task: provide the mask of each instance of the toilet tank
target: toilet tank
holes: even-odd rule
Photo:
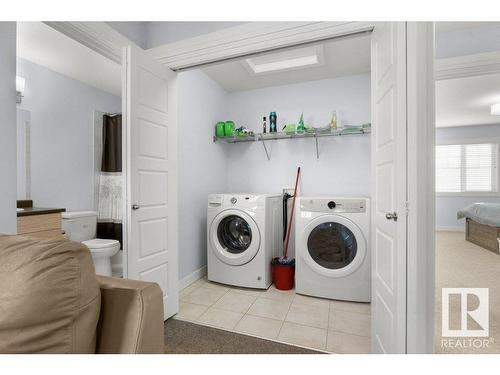
[[[76,212],[62,212],[62,228],[66,234],[66,238],[70,240],[79,242],[96,238],[97,218],[97,212],[93,211],[80,211]]]

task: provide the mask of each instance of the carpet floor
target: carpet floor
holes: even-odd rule
[[[446,232],[436,232],[436,289],[435,342],[435,353],[500,353],[500,255],[466,241],[464,233],[458,232]],[[473,348],[459,347],[447,348],[442,346],[441,325],[442,287],[457,288],[489,288],[489,330],[490,342],[488,347]],[[460,328],[460,307],[458,303],[454,304],[450,303],[450,322],[455,321],[455,325],[452,329]]]
[[[170,354],[319,354],[320,352],[263,339],[213,328],[175,319],[170,319],[165,322],[165,353]]]

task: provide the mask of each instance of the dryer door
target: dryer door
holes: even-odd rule
[[[252,260],[258,252],[260,247],[260,233],[257,225],[253,219],[246,213],[240,210],[234,209],[230,209],[221,212],[216,216],[211,225],[209,236],[212,250],[219,259],[226,264],[236,266],[245,264]]]
[[[339,277],[344,277],[356,271],[361,265],[366,255],[366,241],[359,227],[352,221],[344,217],[336,215],[323,215],[312,220],[304,229],[302,233],[299,253],[302,258],[313,270],[322,275],[334,278]]]

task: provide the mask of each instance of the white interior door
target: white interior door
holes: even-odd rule
[[[129,278],[157,282],[163,290],[165,319],[178,312],[177,220],[177,139],[176,116],[176,74],[151,58],[147,53],[137,47],[129,46],[124,48],[123,65],[123,97],[126,132],[124,143],[127,156],[125,164],[126,178],[125,190],[126,202],[125,212],[127,229],[124,238],[126,245],[126,260],[125,275]]]
[[[406,22],[388,22],[376,26],[373,32],[371,45],[372,105],[372,120],[373,124],[372,143],[372,193],[374,198],[372,206],[372,349],[373,353],[406,353],[406,347],[406,178]]]

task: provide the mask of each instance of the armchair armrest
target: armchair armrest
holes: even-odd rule
[[[162,291],[156,283],[100,276],[96,276],[101,290],[101,309],[97,332],[97,340],[96,353],[164,353],[164,328]]]

